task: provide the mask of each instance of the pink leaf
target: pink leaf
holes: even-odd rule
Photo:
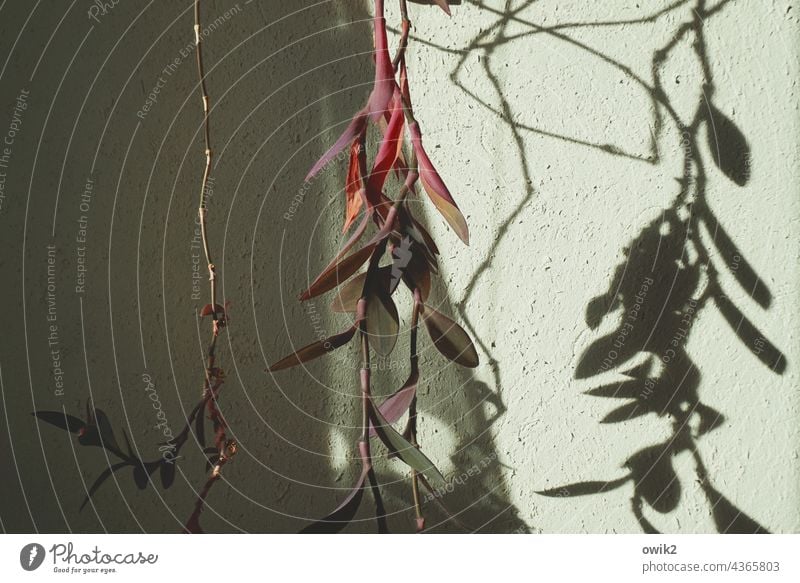
[[[324,167],[335,157],[365,131],[367,123],[367,119],[368,113],[366,109],[362,109],[353,118],[345,131],[331,148],[320,158],[307,175],[305,180],[309,181],[316,176],[323,167]]]
[[[398,96],[392,103],[391,116],[369,177],[367,188],[374,196],[383,189],[387,176],[398,159],[402,148],[403,141],[402,137],[405,118],[402,105]]]
[[[388,423],[395,423],[407,412],[416,393],[419,377],[418,371],[412,371],[411,375],[404,385],[397,391],[383,402],[378,408],[381,413]],[[370,429],[369,433],[370,437],[374,437],[377,433],[370,422]]]
[[[394,70],[389,52],[385,20],[382,0],[375,0],[374,34],[375,38],[375,80],[373,89],[368,102],[367,109],[373,121],[377,120],[387,108],[394,92],[395,83],[394,76]]]
[[[421,133],[417,123],[411,123],[409,127],[413,147],[417,157],[419,167],[420,179],[425,190],[431,200],[448,223],[465,244],[469,245],[469,233],[466,221],[447,188],[428,156],[423,146]]]

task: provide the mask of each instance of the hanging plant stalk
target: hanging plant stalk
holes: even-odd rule
[[[366,105],[354,115],[344,132],[308,173],[309,180],[346,148],[351,152],[345,187],[345,215],[342,228],[346,233],[361,215],[361,221],[336,257],[300,295],[301,302],[338,289],[331,308],[335,311],[355,313],[355,323],[345,331],[295,351],[270,367],[271,373],[314,359],[346,345],[357,337],[360,347],[361,430],[357,448],[362,470],[351,492],[333,512],[305,528],[303,532],[338,532],[354,518],[368,484],[375,502],[378,532],[388,531],[379,484],[372,462],[371,438],[377,437],[390,454],[409,466],[417,532],[426,528],[419,494],[420,484],[433,492],[444,484],[444,478],[417,443],[417,389],[420,379],[417,345],[420,318],[436,348],[448,359],[466,367],[476,367],[480,360],[470,337],[458,324],[425,303],[430,293],[432,274],[437,273],[439,251],[431,236],[413,215],[407,201],[418,194],[418,183],[462,242],[469,243],[467,222],[424,148],[422,134],[413,110],[405,58],[411,25],[406,0],[398,0],[402,19],[399,43],[394,58],[389,53],[383,0],[374,0],[374,45],[375,79]],[[395,347],[399,330],[399,317],[393,297],[402,282],[413,300],[409,339],[410,373],[408,380],[392,395],[378,405],[372,395],[371,352],[387,357]],[[368,161],[367,130],[369,123],[378,127],[381,135],[374,159]],[[403,182],[393,199],[385,193],[386,180],[393,171]],[[400,433],[392,426],[407,414],[406,428]],[[365,237],[370,222],[378,229],[373,237]],[[449,14],[446,1],[436,3]],[[386,256],[391,264],[379,265]]]

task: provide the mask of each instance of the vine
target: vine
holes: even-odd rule
[[[410,94],[406,56],[411,25],[406,0],[399,0],[401,34],[394,58],[389,53],[383,0],[375,0],[373,20],[375,73],[373,87],[365,106],[356,113],[342,135],[310,170],[308,181],[341,152],[350,147],[350,159],[345,187],[346,207],[343,230],[347,232],[360,214],[362,219],[339,253],[300,296],[301,302],[339,288],[333,303],[333,311],[354,313],[354,322],[347,330],[299,349],[270,367],[271,372],[289,368],[334,351],[357,337],[360,347],[361,430],[357,445],[362,471],[350,493],[334,511],[305,528],[304,532],[338,532],[354,518],[368,487],[373,495],[378,532],[388,532],[379,482],[373,466],[371,439],[376,436],[391,454],[409,466],[417,532],[425,530],[425,519],[420,501],[420,485],[433,493],[445,483],[442,474],[420,448],[417,438],[417,388],[421,380],[417,346],[419,322],[423,323],[435,347],[448,359],[462,366],[476,368],[480,359],[468,334],[456,323],[427,304],[433,274],[437,273],[439,251],[432,237],[413,215],[407,201],[417,194],[418,183],[456,234],[468,245],[468,226],[453,197],[426,152]],[[387,357],[394,349],[399,331],[399,316],[393,297],[402,281],[413,301],[409,338],[410,372],[407,381],[380,405],[376,403],[372,393],[371,352]],[[370,166],[368,159],[367,130],[370,123],[379,126],[381,138]],[[388,177],[393,172],[403,181],[394,199],[384,193]],[[408,413],[405,429],[400,433],[392,426]],[[374,223],[378,232],[369,239],[364,237],[370,223]],[[449,14],[447,2],[437,0],[437,4]],[[384,256],[389,259],[387,265],[380,265]],[[366,264],[366,272],[357,273]]]

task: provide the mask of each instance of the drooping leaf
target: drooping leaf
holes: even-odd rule
[[[432,237],[424,226],[412,216],[409,211],[408,215],[411,223],[415,231],[417,231],[421,236],[422,242],[424,242],[426,249],[432,257],[440,253],[437,245]],[[435,256],[433,260],[435,263]],[[407,212],[407,209],[403,210]]]
[[[342,503],[332,512],[321,519],[302,529],[299,533],[306,534],[334,534],[339,532],[352,521],[358,509],[363,498],[364,487],[368,474],[367,469],[364,469],[354,486]]]
[[[375,192],[381,192],[387,178],[399,156],[402,149],[405,117],[402,105],[399,96],[392,100],[391,117],[375,158],[375,161],[368,180],[368,190]]]
[[[465,219],[446,186],[428,156],[423,146],[421,133],[418,124],[412,123],[409,127],[412,143],[418,162],[420,179],[424,189],[433,203],[451,227],[465,244],[469,245],[469,230]]]
[[[358,301],[361,299],[366,278],[366,271],[357,275],[341,287],[331,305],[331,309],[335,312],[341,313],[356,312]]]
[[[351,313],[357,311],[357,305],[363,293],[367,273],[363,272],[354,277],[340,288],[331,305],[331,309],[335,312],[342,313]],[[383,289],[389,289],[389,280],[391,273],[391,269],[388,265],[379,269],[380,277],[382,281]]]
[[[710,104],[706,126],[709,146],[714,162],[726,176],[739,186],[743,186],[749,181],[751,156],[748,141],[734,122],[719,111],[714,105]]]
[[[598,494],[610,491],[620,487],[630,480],[630,476],[626,476],[617,480],[605,481],[593,481],[581,482],[541,491],[537,491],[536,493],[543,496],[560,498],[565,497],[572,497]]]
[[[403,271],[402,276],[409,288],[417,287],[420,291],[422,302],[426,301],[430,295],[431,283],[431,272],[428,263],[419,254],[414,254],[408,264]]]
[[[77,433],[86,426],[86,423],[78,418],[60,411],[38,411],[31,414],[40,420],[73,433]]]
[[[274,364],[269,369],[270,372],[274,372],[295,366],[319,357],[345,345],[351,340],[355,333],[357,326],[354,325],[345,331],[320,341],[314,342],[302,348]]]
[[[388,41],[386,27],[386,23],[383,12],[383,2],[376,1],[374,19],[374,34],[375,48],[374,52],[375,62],[375,75],[374,86],[368,101],[367,109],[372,120],[377,121],[387,109],[396,85],[395,74],[388,48]]]
[[[377,435],[390,451],[410,467],[422,474],[433,484],[437,487],[443,486],[445,482],[444,478],[440,472],[421,450],[413,445],[402,435],[394,429],[381,413],[374,403],[370,403],[370,416]]]
[[[357,216],[363,204],[363,179],[360,168],[361,142],[357,138],[352,144],[345,188],[346,200],[345,218],[342,232],[346,232],[352,224]]]
[[[399,316],[394,302],[386,289],[382,289],[380,274],[376,272],[379,281],[374,286],[370,286],[367,296],[366,317],[366,327],[370,343],[377,353],[386,356],[390,354],[396,343],[399,330]]]
[[[387,423],[392,424],[396,423],[408,410],[416,394],[419,378],[419,373],[414,369],[404,385],[377,407]],[[370,422],[369,436],[373,437],[377,434],[372,423]]]
[[[329,267],[319,275],[306,291],[300,294],[300,300],[304,301],[333,289],[351,277],[367,260],[371,255],[374,250],[377,243],[371,242],[364,247],[346,257],[334,265]]]
[[[112,474],[123,467],[129,465],[128,462],[119,462],[105,469],[98,477],[87,492],[87,495],[80,507],[80,510],[82,510],[100,487]]]
[[[316,163],[309,172],[305,179],[307,182],[311,180],[329,163],[343,150],[350,144],[366,129],[368,118],[368,112],[366,108],[359,111],[353,118],[344,132],[334,144]]]
[[[458,324],[429,306],[423,306],[422,313],[423,321],[434,344],[439,351],[450,360],[468,368],[476,368],[479,363],[479,357],[470,337]]]

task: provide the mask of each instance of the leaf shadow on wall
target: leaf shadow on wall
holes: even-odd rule
[[[710,6],[705,0],[677,0],[643,18],[539,25],[523,15],[537,0],[506,1],[501,9],[481,0],[468,0],[468,4],[495,15],[498,20],[483,29],[464,49],[451,49],[423,39],[414,40],[460,57],[450,78],[474,101],[497,116],[511,130],[517,162],[527,186],[519,202],[500,227],[491,249],[467,286],[461,305],[466,305],[479,278],[491,268],[493,257],[517,217],[533,199],[532,171],[524,145],[525,134],[534,134],[655,166],[663,162],[658,148],[668,122],[683,136],[684,163],[678,191],[670,205],[625,247],[625,258],[613,275],[607,291],[589,303],[585,316],[589,329],[597,329],[606,318],[621,320],[614,331],[594,342],[580,358],[575,377],[585,380],[620,368],[627,379],[587,391],[592,396],[618,400],[621,404],[600,422],[617,423],[650,414],[670,420],[673,436],[660,444],[642,448],[623,463],[628,473],[618,479],[581,482],[540,492],[545,496],[566,497],[600,494],[632,482],[635,487],[630,509],[645,532],[656,532],[643,513],[643,503],[661,514],[673,511],[680,502],[682,488],[673,465],[674,456],[688,451],[694,459],[696,475],[719,532],[742,533],[766,532],[765,528],[744,513],[715,488],[697,445],[704,436],[725,423],[725,417],[700,399],[701,375],[686,348],[697,316],[712,302],[743,346],[775,374],[783,374],[787,361],[779,349],[746,317],[734,299],[723,290],[719,269],[728,274],[763,310],[771,307],[772,293],[717,218],[706,200],[708,163],[714,163],[734,190],[749,183],[752,158],[748,141],[737,125],[714,105],[714,84],[702,26],[732,2],[722,0]],[[498,47],[540,34],[568,44],[617,69],[647,93],[654,113],[652,149],[648,156],[633,153],[617,145],[586,140],[521,123],[514,104],[504,95],[493,55]],[[636,74],[633,69],[568,34],[570,30],[653,23],[681,9],[691,13],[665,45],[652,55],[652,84]],[[690,35],[694,35],[693,48],[703,71],[702,98],[690,123],[682,121],[663,84],[660,71],[672,51]],[[474,93],[463,81],[475,73],[466,69],[467,57],[480,50],[482,74],[491,83],[499,108]],[[462,309],[461,316],[480,344],[480,338]]]
[[[670,437],[660,443],[644,447],[624,461],[625,475],[619,478],[576,483],[539,492],[545,496],[566,497],[599,494],[633,483],[631,510],[645,533],[658,532],[644,512],[645,506],[661,515],[677,509],[687,484],[681,484],[673,464],[675,456],[687,451],[694,460],[696,479],[706,499],[718,533],[764,533],[768,531],[716,489],[702,456],[700,444],[705,436],[725,423],[725,416],[701,400],[701,375],[687,347],[695,322],[701,312],[713,303],[743,346],[774,374],[783,374],[787,364],[783,354],[744,313],[722,286],[725,271],[763,309],[769,309],[773,294],[715,216],[706,199],[709,158],[736,188],[749,182],[751,157],[749,142],[737,126],[714,105],[714,85],[704,37],[705,22],[729,3],[723,1],[708,9],[702,0],[694,3],[692,19],[682,25],[666,46],[654,53],[652,71],[655,83],[651,91],[657,110],[657,141],[665,118],[675,123],[683,136],[684,174],[678,179],[679,191],[670,205],[625,247],[625,257],[613,276],[607,291],[589,302],[584,319],[591,330],[599,327],[607,318],[618,321],[616,329],[592,343],[580,357],[575,378],[584,379],[619,370],[626,379],[589,390],[586,394],[623,403],[604,417],[600,423],[620,423],[649,414],[668,420],[672,429]],[[685,36],[694,35],[693,47],[704,72],[703,97],[690,123],[683,125],[663,86],[660,69],[670,53]]]

